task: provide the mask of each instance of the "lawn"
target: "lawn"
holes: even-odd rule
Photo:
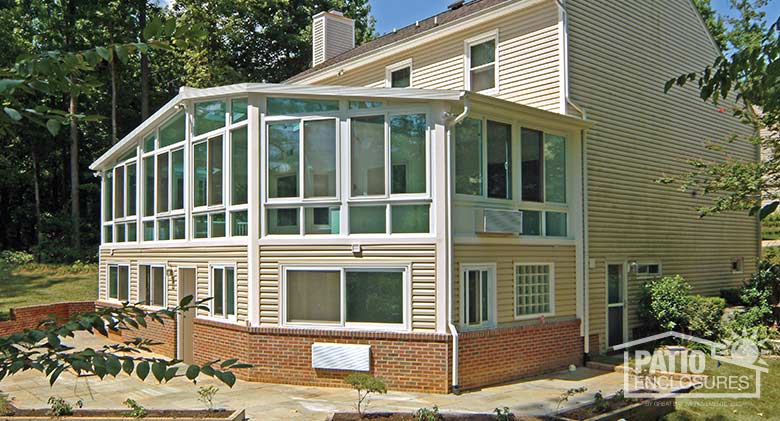
[[[30,265],[14,268],[8,268],[0,266],[0,320],[7,319],[9,308],[49,303],[68,301],[87,301],[96,299],[98,286],[97,266],[93,265]]]

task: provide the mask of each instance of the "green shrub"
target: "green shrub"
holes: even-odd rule
[[[47,412],[48,416],[57,417],[68,416],[73,415],[73,405],[67,401],[62,398],[58,397],[50,396],[48,402],[50,408]],[[78,400],[75,404],[76,407],[81,408],[83,407],[83,400]]]
[[[220,389],[212,385],[207,386],[201,386],[198,390],[198,400],[202,402],[205,406],[206,405],[208,410],[211,411],[214,409],[214,403],[213,401],[216,394],[217,394]]]
[[[385,394],[387,391],[385,384],[381,379],[369,374],[361,373],[351,373],[343,380],[357,391],[357,395],[356,408],[359,416],[362,417],[365,409],[368,405],[368,398],[371,393],[376,393]]]
[[[417,421],[439,421],[442,417],[439,411],[438,406],[434,406],[431,409],[427,408],[420,408],[415,412],[414,417]]]
[[[0,252],[0,264],[12,267],[22,266],[31,263],[35,261],[35,257],[31,254],[27,252],[23,251],[8,250],[4,250]]]
[[[764,300],[771,304],[780,304],[780,264],[775,263],[767,260],[763,260],[758,263],[755,274],[753,274],[740,290],[740,297],[743,305],[750,307],[763,304]]]
[[[723,330],[721,321],[725,304],[725,299],[718,297],[707,297],[699,295],[695,295],[690,297],[688,305],[685,323],[684,327],[691,335],[712,340],[718,339],[721,335]]]
[[[129,398],[124,401],[124,403],[130,410],[128,416],[132,418],[144,418],[148,415],[148,411],[142,406],[132,399]]]
[[[13,412],[10,400],[7,394],[0,394],[0,416],[3,416],[12,415]]]
[[[640,295],[639,316],[646,326],[658,331],[667,331],[671,330],[682,331],[687,324],[687,315],[691,300],[690,292],[691,286],[679,275],[664,277],[650,281],[644,284]]]
[[[496,413],[496,420],[499,421],[512,421],[516,419],[514,415],[508,407],[505,407],[501,408],[495,408],[494,412]]]

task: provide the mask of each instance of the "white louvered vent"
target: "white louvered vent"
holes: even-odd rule
[[[522,231],[522,212],[514,210],[480,209],[475,209],[476,225],[476,231],[484,233],[513,233],[520,234]]]
[[[312,48],[313,52],[312,61],[312,65],[315,66],[327,60],[343,53],[355,47],[355,39],[354,20],[344,16],[341,12],[331,10],[331,11],[319,13],[312,18]]]
[[[312,346],[312,367],[320,369],[329,369],[359,371],[370,371],[370,345],[343,344],[323,343],[314,343]]]

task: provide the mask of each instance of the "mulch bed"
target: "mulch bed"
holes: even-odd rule
[[[366,413],[362,418],[356,413],[335,413],[331,419],[333,421],[356,421],[363,420],[386,421],[415,421],[418,419],[411,413],[403,413],[378,412],[374,413]],[[496,420],[495,414],[453,414],[443,413],[440,419],[446,421],[491,421]],[[542,417],[513,416],[515,421],[544,421],[549,420],[552,418]]]
[[[148,413],[147,418],[168,418],[172,419],[179,418],[201,418],[205,419],[216,418],[225,418],[233,412],[222,409],[214,410],[161,410],[147,409]],[[115,409],[74,409],[72,417],[129,417],[129,410],[125,409],[121,410]],[[30,417],[52,417],[48,414],[49,409],[21,409],[10,405],[11,412],[5,416]],[[64,415],[63,420],[69,417]]]
[[[562,413],[561,416],[569,419],[578,420],[585,420],[594,416],[609,413],[636,403],[641,401],[638,399],[617,399],[613,397],[607,400],[608,409],[598,412],[593,412],[593,404],[588,405],[581,407]]]

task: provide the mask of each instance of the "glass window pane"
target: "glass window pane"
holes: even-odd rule
[[[545,135],[544,140],[544,157],[545,165],[544,170],[545,202],[566,203],[566,141],[564,137],[552,135]]]
[[[373,101],[349,101],[349,109],[351,110],[366,109],[379,108],[385,105],[381,102]]]
[[[487,120],[487,189],[488,197],[506,199],[511,199],[512,195],[512,188],[511,183],[512,173],[511,128],[510,124],[499,123]]]
[[[161,241],[164,240],[170,240],[170,219],[164,219],[162,220],[158,220],[158,234],[157,239]]]
[[[546,228],[545,235],[549,237],[567,237],[567,214],[560,212],[546,212]]]
[[[108,281],[109,287],[108,286],[109,292],[109,298],[118,298],[118,267],[113,265],[109,267],[109,277]]]
[[[316,208],[305,208],[305,234],[339,234],[340,230],[340,207],[318,207]]]
[[[285,197],[299,197],[298,187],[300,134],[300,125],[297,121],[268,124],[268,193],[270,198]]]
[[[185,218],[176,218],[172,220],[173,222],[173,239],[185,239],[186,235],[185,224]]]
[[[247,116],[247,98],[239,98],[231,100],[231,122],[235,123],[246,120]]]
[[[466,324],[471,325],[477,325],[480,323],[479,316],[479,306],[480,302],[479,297],[479,271],[471,270],[466,272],[466,302],[467,308],[465,313],[466,317]]]
[[[152,287],[151,280],[151,268],[144,265],[139,267],[139,301],[144,304],[151,304],[151,291]]]
[[[470,74],[471,90],[475,92],[478,92],[494,88],[495,86],[495,65],[491,65],[477,70],[472,70]]]
[[[154,222],[152,221],[146,221],[144,222],[143,223],[143,231],[144,238],[143,236],[144,241],[153,241],[154,239],[155,229]]]
[[[113,242],[113,226],[111,225],[106,225],[103,230],[104,234],[104,242],[107,243]]]
[[[118,266],[118,299],[121,301],[129,301],[129,266]]]
[[[165,288],[164,267],[152,267],[152,285],[153,287],[151,304],[153,305],[161,307],[165,305]]]
[[[401,69],[391,72],[391,87],[398,88],[405,88],[411,86],[411,70],[410,66],[405,68]]]
[[[105,172],[105,177],[103,186],[104,190],[104,204],[103,208],[104,212],[104,217],[105,221],[109,221],[113,220],[113,207],[114,195],[113,197],[114,185],[113,176],[114,170],[109,171]]]
[[[233,268],[225,268],[225,281],[226,289],[225,293],[226,309],[226,315],[236,315],[235,306],[235,272]]]
[[[144,198],[143,209],[144,209],[143,216],[150,216],[154,215],[155,181],[155,170],[154,157],[152,156],[143,159],[144,184]]]
[[[386,233],[386,208],[383,204],[382,206],[368,206],[350,207],[349,221],[350,233],[354,234],[363,233]]]
[[[127,241],[129,242],[133,242],[137,240],[137,224],[135,223],[128,223],[127,226]]]
[[[495,62],[495,40],[492,39],[481,43],[470,46],[470,52],[471,68],[472,68]]]
[[[160,127],[159,134],[159,147],[162,148],[185,140],[185,112],[180,112],[170,119]]]
[[[607,265],[608,289],[608,304],[623,303],[623,265]]]
[[[207,166],[208,146],[206,142],[197,143],[193,148],[193,176],[194,180],[193,184],[194,194],[194,206],[205,206],[207,203]]]
[[[332,120],[304,121],[304,197],[336,197],[336,121]]]
[[[225,213],[214,213],[210,214],[211,222],[211,237],[216,238],[225,237],[226,233],[226,228]]]
[[[542,162],[542,132],[534,130],[523,128],[521,132],[521,159],[522,201],[542,202],[542,173],[543,169]]]
[[[223,289],[224,273],[224,268],[213,268],[212,275],[212,302],[213,314],[217,316],[223,316],[223,307],[224,293]]]
[[[156,140],[155,133],[153,132],[143,139],[143,152],[149,152],[154,150],[155,148],[155,142]]]
[[[157,213],[166,212],[169,210],[168,196],[169,176],[169,156],[168,153],[157,155]]]
[[[379,195],[385,195],[385,156],[384,133],[384,116],[372,116],[370,117],[356,117],[351,119],[351,180],[352,186],[351,190],[353,196]]]
[[[403,323],[403,272],[397,271],[382,271],[378,272],[358,271],[346,271],[346,322],[361,323],[391,323],[398,324]]]
[[[209,197],[209,205],[218,205],[223,203],[222,195],[223,183],[222,177],[223,161],[222,137],[220,136],[209,139],[208,153],[209,165],[208,191]]]
[[[391,207],[392,217],[392,233],[428,233],[430,225],[429,214],[429,205],[395,205]]]
[[[455,173],[456,193],[481,196],[482,194],[482,119],[467,118],[457,125],[454,131],[455,141]]]
[[[127,165],[126,175],[127,189],[127,207],[126,216],[132,216],[136,215],[137,176],[136,165],[135,163]]]
[[[278,209],[272,208],[267,211],[267,225],[268,234],[300,234],[299,217],[299,208],[286,208]]]
[[[194,223],[194,238],[208,238],[208,217],[207,213],[202,215],[197,215],[193,217]]]
[[[522,235],[535,236],[541,235],[541,211],[522,210]]]
[[[115,226],[115,230],[116,234],[115,237],[115,242],[125,242],[125,225],[123,224],[116,224]]]
[[[291,271],[286,271],[286,322],[295,322],[339,323],[341,319],[341,284],[339,271]]]
[[[195,103],[194,134],[196,136],[202,134],[221,128],[225,126],[225,120],[226,106],[224,101],[209,101],[209,102]]]
[[[267,98],[267,111],[268,115],[289,115],[305,113],[331,112],[339,110],[339,101],[335,100],[322,100],[312,99],[290,98]]]
[[[242,128],[231,131],[231,203],[235,205],[247,203],[248,181],[247,127]]]
[[[183,149],[178,149],[178,150],[171,152],[172,178],[172,187],[171,210],[184,209],[184,153]]]
[[[426,170],[427,166],[426,145],[426,130],[427,126],[425,114],[391,116],[390,121],[391,165],[391,190],[392,194],[415,193],[424,193],[426,189]]]
[[[125,191],[124,187],[125,180],[124,176],[125,174],[124,169],[124,165],[119,167],[115,168],[114,181],[114,212],[115,218],[119,219],[124,217],[124,197]]]
[[[231,236],[248,236],[248,212],[246,211],[231,212]]]

